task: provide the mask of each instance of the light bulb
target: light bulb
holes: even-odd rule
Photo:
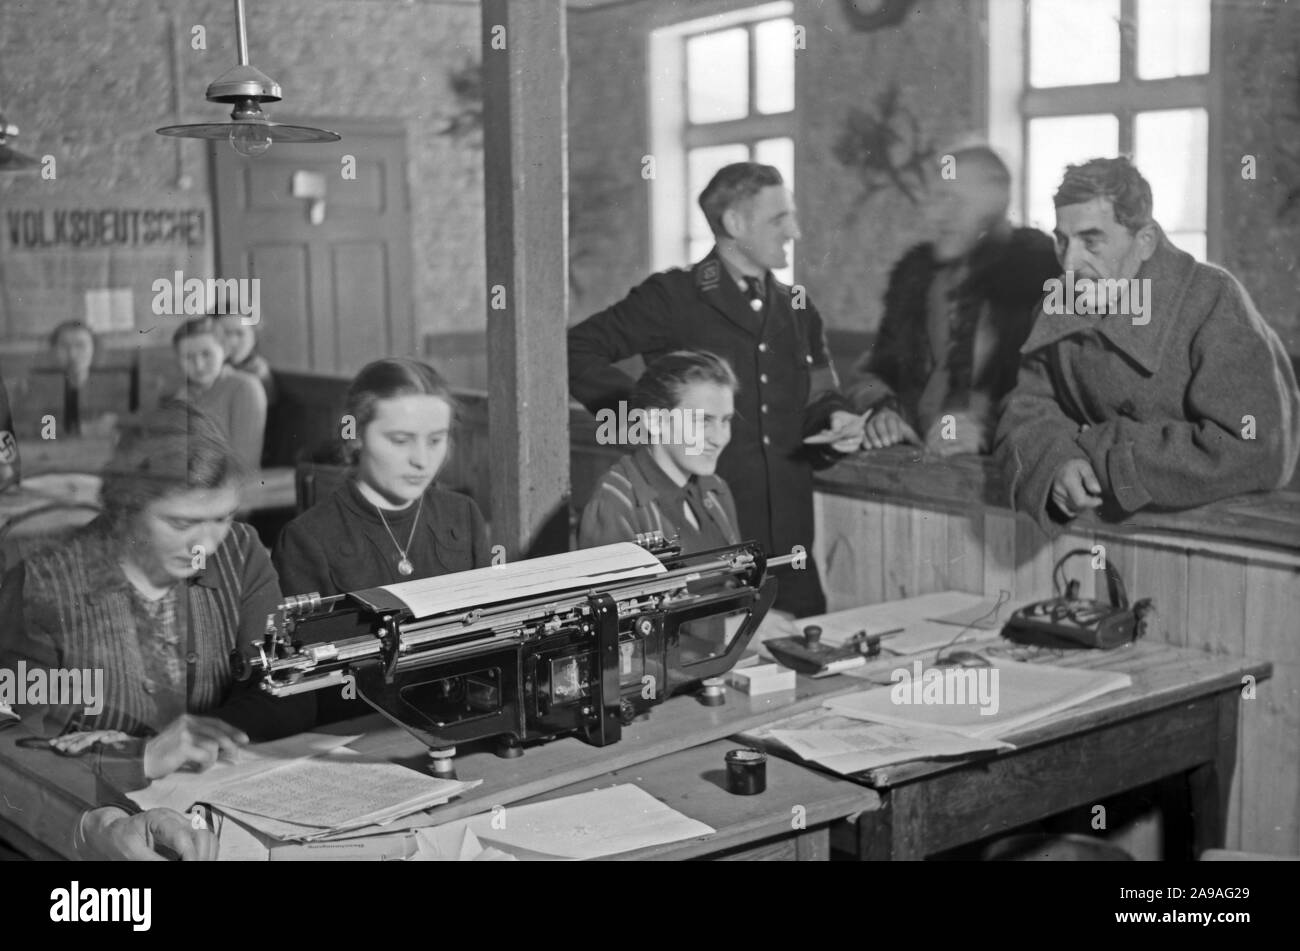
[[[236,124],[231,130],[229,137],[231,147],[238,153],[247,157],[256,157],[266,152],[270,147],[273,140],[264,126],[256,123]]]

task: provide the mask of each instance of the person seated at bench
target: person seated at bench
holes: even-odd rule
[[[186,382],[177,396],[195,404],[217,422],[241,463],[250,471],[260,468],[267,415],[267,395],[255,377],[227,366],[222,333],[215,317],[206,316],[189,319],[177,329],[172,341]]]
[[[302,732],[315,720],[315,698],[310,694],[278,700],[252,686],[233,682],[230,653],[260,639],[282,596],[268,556],[250,527],[234,521],[245,473],[215,422],[190,403],[171,401],[127,426],[102,477],[102,514],[64,542],[30,555],[7,574],[0,589],[0,667],[54,670],[103,670],[102,697],[78,705],[65,696],[14,708],[31,731],[47,738],[93,732],[103,739],[94,766],[114,788],[131,791],[184,767],[204,768],[244,744]]]
[[[406,358],[389,358],[369,363],[354,377],[347,394],[342,436],[352,469],[344,484],[286,525],[272,555],[283,587],[290,594],[318,593],[325,596],[489,566],[491,559],[483,516],[471,497],[437,487],[435,480],[448,456],[456,401],[444,379],[429,365]],[[324,723],[370,711],[362,702],[323,691],[320,716]]]
[[[645,441],[617,462],[601,477],[582,513],[578,542],[580,549],[635,539],[638,534],[659,531],[668,539],[676,538],[685,554],[740,542],[737,514],[729,486],[716,473],[718,459],[730,441],[738,381],[728,362],[710,352],[677,350],[653,361],[637,381],[630,404],[643,413]]]
[[[91,372],[98,350],[98,340],[88,326],[78,320],[69,320],[57,326],[50,335],[50,345],[57,366],[63,373],[63,411],[58,417],[58,433],[72,436],[105,434],[111,432],[118,419],[117,414],[105,408],[106,395],[100,392],[103,387],[95,383]]]
[[[1057,251],[1066,275],[1047,291],[1023,353],[1019,377],[998,428],[997,453],[1016,509],[1027,513],[1051,536],[1087,508],[1117,517],[1146,508],[1185,509],[1243,493],[1281,488],[1292,478],[1300,448],[1300,393],[1288,354],[1239,282],[1224,269],[1199,262],[1173,245],[1152,217],[1152,187],[1128,159],[1120,157],[1069,166],[1055,195]]]
[[[629,404],[644,413],[643,441],[611,467],[598,482],[582,514],[578,538],[579,549],[635,540],[638,534],[659,531],[669,540],[675,539],[685,555],[743,542],[730,487],[716,472],[718,461],[730,442],[738,379],[728,362],[709,351],[673,351],[653,361],[637,381]],[[759,641],[797,633],[790,612],[770,610],[755,636]],[[697,633],[708,632],[705,642],[714,646],[725,636],[725,625],[696,625]],[[635,430],[629,414],[628,435]]]
[[[936,170],[928,184],[924,216],[931,239],[912,248],[894,265],[884,297],[884,314],[873,347],[860,358],[847,393],[856,411],[875,410],[866,422],[863,447],[872,450],[908,441],[940,455],[990,452],[1001,401],[1015,383],[1020,347],[1029,333],[1035,307],[1043,293],[1043,282],[1061,272],[1049,237],[1033,228],[1013,228],[1007,220],[1011,178],[1003,161],[988,146],[972,145],[952,150],[951,175]]]
[[[258,379],[264,390],[268,407],[274,405],[276,398],[276,388],[273,374],[267,360],[257,352],[258,339],[255,326],[246,324],[243,317],[237,314],[225,314],[218,319],[227,361],[232,368],[250,374]]]

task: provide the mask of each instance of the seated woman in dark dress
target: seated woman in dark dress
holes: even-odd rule
[[[78,704],[58,696],[14,708],[31,730],[75,750],[102,736],[94,755],[96,770],[117,788],[131,791],[184,767],[204,768],[248,741],[273,739],[307,729],[315,719],[315,700],[309,693],[281,700],[232,681],[230,651],[259,639],[282,594],[268,557],[252,529],[236,521],[243,472],[216,423],[190,404],[168,400],[157,410],[127,426],[102,477],[102,514],[61,544],[33,553],[6,575],[0,594],[0,667],[103,672],[101,697]]]
[[[490,562],[484,519],[470,497],[439,488],[433,483],[448,454],[455,403],[449,388],[433,367],[410,359],[394,358],[374,362],[361,369],[348,390],[344,421],[345,444],[352,459],[352,471],[346,483],[285,526],[272,555],[284,589],[291,594],[317,593],[327,596],[487,566]],[[322,690],[320,700],[322,721],[358,715],[370,710],[360,702]]]

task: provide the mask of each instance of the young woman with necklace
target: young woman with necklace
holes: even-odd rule
[[[327,596],[487,566],[490,562],[484,519],[471,498],[433,485],[448,453],[455,402],[446,383],[432,367],[414,360],[395,358],[373,362],[362,369],[349,388],[344,418],[345,444],[353,460],[353,470],[345,484],[285,526],[272,556],[286,594],[318,593]],[[357,701],[344,701],[325,691],[320,701],[323,721],[358,715],[370,709]]]

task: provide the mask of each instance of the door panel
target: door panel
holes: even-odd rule
[[[383,294],[387,264],[384,244],[377,242],[345,242],[333,247],[333,273],[336,284],[334,298],[338,315],[336,336],[341,354],[363,363],[386,356],[412,356],[411,351],[385,350],[379,335],[372,329],[389,309]],[[379,293],[372,291],[371,287],[378,287]]]
[[[278,369],[305,371],[312,369],[311,349],[312,325],[308,300],[309,248],[307,244],[259,244],[248,250],[249,259],[248,276],[260,279],[261,322],[258,327],[260,352]]]
[[[405,182],[406,154],[405,131],[399,123],[354,121],[313,123],[340,132],[344,140],[329,144],[274,144],[265,154],[251,159],[239,156],[223,142],[210,148],[214,182],[219,275],[223,277],[257,277],[261,279],[260,350],[274,368],[337,374],[354,374],[364,363],[382,356],[416,354],[413,320],[409,208]],[[293,183],[296,172],[316,173],[325,183],[324,220],[312,225],[309,215],[311,199],[294,196]],[[344,156],[355,158],[355,178],[343,178]]]

